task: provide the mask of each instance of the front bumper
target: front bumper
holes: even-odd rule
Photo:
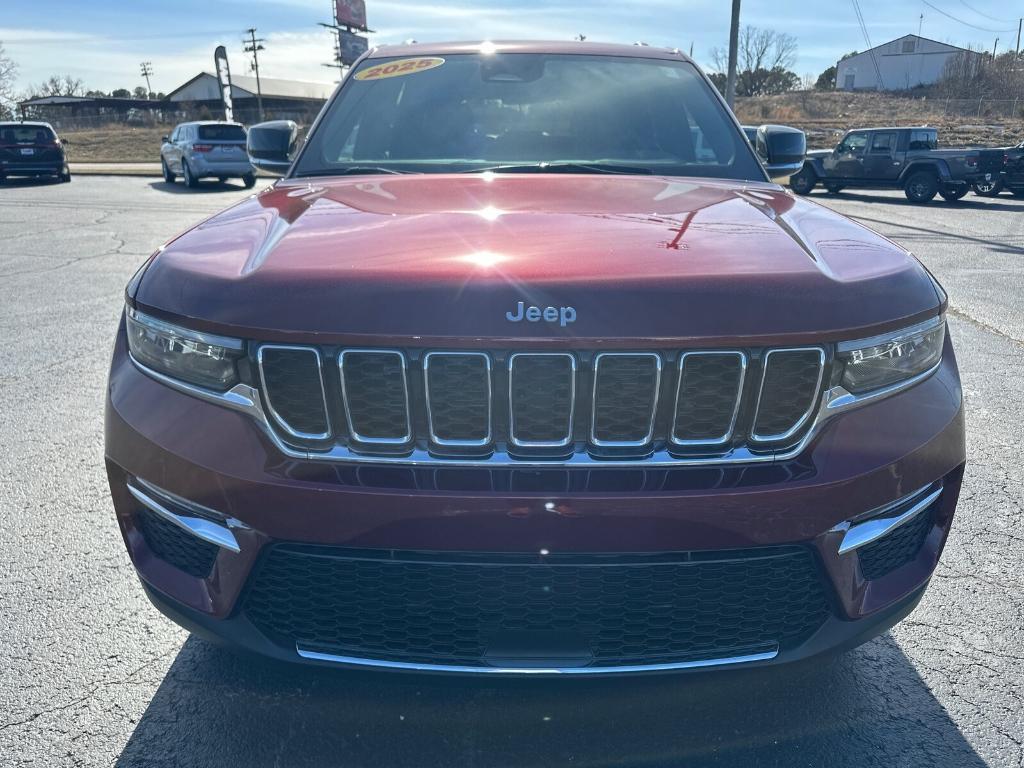
[[[790,661],[857,644],[887,629],[914,607],[934,569],[951,525],[965,460],[962,403],[956,363],[949,345],[937,373],[909,390],[833,418],[796,460],[726,472],[702,466],[685,471],[671,486],[679,490],[650,493],[489,491],[472,493],[416,490],[415,473],[375,475],[373,466],[352,474],[330,464],[285,457],[249,417],[171,390],[140,371],[128,358],[120,333],[111,370],[106,419],[107,466],[116,513],[128,550],[151,598],[163,612],[190,629],[282,660],[447,672],[597,674],[695,668],[732,664],[757,665]],[[534,568],[546,568],[558,557],[607,562],[607,558],[679,555],[694,559],[741,551],[745,557],[783,546],[810,552],[828,611],[814,630],[771,649],[760,645],[685,658],[598,666],[562,651],[509,665],[506,657],[476,664],[410,661],[380,653],[365,655],[270,636],[252,621],[245,602],[269,552],[279,544],[320,546],[347,553],[416,553],[481,559],[534,556]],[[189,574],[158,555],[140,523],[140,503],[127,486],[136,479],[219,515],[237,546],[216,546],[210,571]],[[850,522],[920,490],[940,487],[942,492],[931,508],[919,545],[895,570],[867,579],[858,552],[839,553]]]

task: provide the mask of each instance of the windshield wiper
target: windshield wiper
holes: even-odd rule
[[[504,173],[583,173],[606,174],[652,175],[653,171],[649,168],[612,163],[546,162],[539,163],[499,165],[468,170],[463,173],[479,173],[483,172]]]
[[[416,172],[400,170],[379,166],[347,166],[342,168],[326,169],[312,171],[300,172],[293,175],[297,177],[327,176],[346,175],[398,174],[408,174]]]

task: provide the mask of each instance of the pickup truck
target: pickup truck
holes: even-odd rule
[[[982,196],[996,196],[1005,189],[1010,191],[1014,196],[1024,197],[1024,141],[1014,146],[981,151],[981,162],[985,164],[994,164],[1002,169],[998,175],[991,178],[975,182],[972,187],[976,193]]]
[[[884,127],[850,130],[833,150],[808,151],[803,169],[790,179],[790,188],[798,194],[807,195],[820,181],[829,193],[835,194],[847,187],[870,188],[901,188],[912,202],[927,203],[938,194],[948,201],[960,200],[975,183],[997,178],[1001,168],[994,158],[983,158],[981,150],[969,148],[937,149],[937,132],[935,128],[920,127],[910,128]]]

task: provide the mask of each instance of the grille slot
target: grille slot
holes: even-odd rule
[[[928,533],[934,525],[934,512],[937,502],[930,507],[878,540],[859,548],[858,554],[861,571],[865,579],[872,580],[883,577],[915,559],[924,543]]]
[[[424,357],[425,394],[431,441],[440,446],[487,446],[492,440],[492,414],[491,363],[488,355],[474,352],[443,353],[431,352]]]
[[[594,383],[591,430],[591,443],[604,447],[636,447],[648,445],[652,441],[661,377],[661,359],[657,354],[600,353],[594,361]]]
[[[509,359],[510,443],[519,448],[554,448],[567,446],[572,442],[574,411],[576,395],[576,359],[568,353],[515,353]]]
[[[264,393],[271,416],[290,436],[302,439],[321,440],[330,436],[330,424],[323,381],[320,353],[314,348],[289,346],[263,345],[258,351],[258,366]]]
[[[739,410],[746,369],[746,356],[740,352],[689,352],[680,357],[675,409],[671,439],[677,446],[718,445],[728,442],[732,436]]]
[[[194,536],[150,510],[140,506],[136,512],[136,523],[149,548],[155,556],[176,568],[195,578],[205,578],[209,576],[219,551],[217,546]]]
[[[825,354],[822,348],[791,349],[771,350],[765,356],[760,395],[754,421],[752,436],[756,441],[766,442],[784,440],[798,432],[816,408],[824,368]]]
[[[483,665],[489,645],[507,632],[569,632],[592,650],[594,666],[659,663],[734,655],[738,650],[796,646],[823,624],[829,612],[817,567],[809,550],[797,547],[674,555],[638,556],[562,555],[539,564],[534,556],[488,555],[483,559],[457,554],[361,551],[277,544],[257,568],[242,607],[248,618],[273,641],[294,649],[296,643],[358,657],[405,661]]]
[[[388,350],[345,350],[338,358],[345,409],[352,438],[359,442],[371,444],[407,444],[412,438],[406,365],[405,357],[401,352]]]

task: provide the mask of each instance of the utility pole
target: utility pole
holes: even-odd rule
[[[918,37],[922,36],[921,35],[923,22],[923,17],[924,19],[923,12],[919,17],[919,26]]]
[[[1024,27],[1024,17],[1019,19],[1018,28],[1017,42],[1016,47],[1016,56],[1019,57],[1020,53],[1020,48],[1022,27]]]
[[[261,38],[255,38],[256,28],[250,28],[246,30],[250,37],[249,40],[242,40],[245,45],[244,51],[252,54],[252,69],[254,70],[257,84],[257,100],[258,122],[263,122],[264,118],[261,87],[258,60],[258,52],[266,49],[262,44],[266,40]]]
[[[730,109],[734,107],[737,73],[738,45],[740,10],[741,0],[732,0],[732,11],[729,42],[728,67],[725,99]]]
[[[152,63],[147,61],[140,64],[142,77],[143,76],[147,83],[147,99],[151,97],[153,92],[150,83],[150,78],[153,74]]]
[[[993,60],[995,60],[996,55],[996,51],[999,40],[998,36],[995,40],[993,48],[992,55]]]

